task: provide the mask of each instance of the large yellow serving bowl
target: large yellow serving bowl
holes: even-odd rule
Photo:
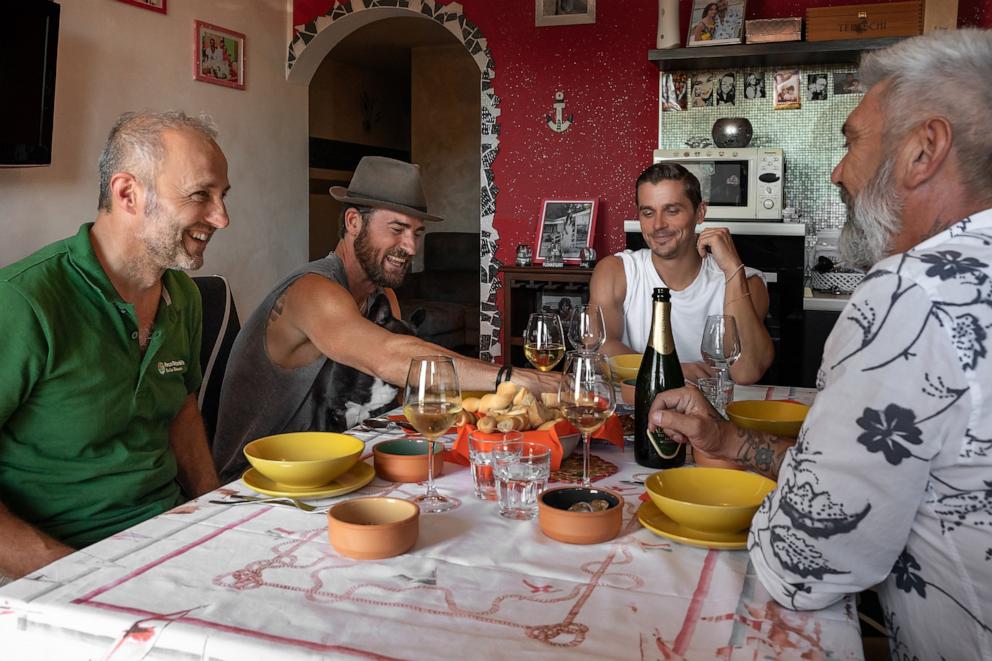
[[[364,442],[354,437],[339,433],[319,432],[296,432],[274,435],[257,439],[247,444],[243,451],[250,464],[266,477],[284,486],[296,488],[310,488],[326,485],[350,469],[357,463],[364,448]]]
[[[626,379],[636,379],[638,374],[642,358],[642,354],[622,354],[608,358],[614,381],[621,382]]]
[[[806,405],[794,402],[775,400],[739,400],[726,405],[726,413],[730,420],[740,427],[767,432],[778,436],[797,437],[809,409]]]
[[[645,487],[651,499],[659,509],[685,529],[710,534],[732,534],[748,528],[752,518],[767,494],[776,487],[774,482],[760,475],[739,470],[688,466],[660,471],[650,476],[645,482]]]

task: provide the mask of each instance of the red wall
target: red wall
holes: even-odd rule
[[[501,236],[500,261],[512,262],[516,244],[534,241],[541,199],[580,199],[598,197],[600,201],[594,245],[601,256],[623,248],[622,221],[634,217],[633,181],[649,162],[657,140],[657,111],[658,69],[647,61],[646,51],[654,46],[657,12],[657,0],[601,0],[597,5],[596,24],[555,27],[534,27],[534,0],[461,0],[465,16],[476,24],[487,39],[495,65],[494,88],[500,99],[500,152],[493,166],[498,193],[495,225]],[[845,4],[826,0],[755,0],[747,3],[747,18],[804,16],[806,7]],[[992,27],[992,0],[960,0],[959,24]],[[556,89],[566,93],[566,115],[574,114],[574,125],[561,135],[546,128],[544,117],[551,113]],[[327,12],[333,0],[294,0],[294,25],[299,25]],[[680,13],[685,35],[692,1],[681,0]]]

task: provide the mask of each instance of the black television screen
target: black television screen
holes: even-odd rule
[[[0,105],[0,166],[18,166],[49,165],[51,161],[57,49],[60,8],[55,2],[31,0],[14,3],[0,3],[0,86],[5,100]]]

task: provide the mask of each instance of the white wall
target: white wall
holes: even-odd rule
[[[111,124],[120,112],[150,108],[209,112],[219,126],[219,143],[228,158],[232,189],[228,197],[231,225],[212,239],[201,274],[220,273],[230,278],[241,317],[245,318],[284,273],[307,261],[307,88],[285,82],[285,65],[288,42],[287,0],[169,0],[167,16],[113,0],[59,0],[61,10],[52,167],[0,170],[0,265],[8,264],[49,243],[74,233],[80,224],[95,218],[98,193],[97,161]],[[194,18],[246,34],[246,91],[235,90],[192,80]]]

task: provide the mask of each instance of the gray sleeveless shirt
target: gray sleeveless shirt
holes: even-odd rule
[[[323,408],[335,384],[322,382],[334,367],[334,362],[326,358],[320,358],[307,365],[293,369],[280,367],[270,360],[265,345],[267,321],[273,304],[293,282],[304,275],[314,273],[349,288],[342,261],[333,253],[326,257],[307,264],[284,279],[264,300],[247,321],[234,342],[222,385],[217,427],[212,447],[213,458],[223,483],[236,479],[248,465],[241,450],[249,441],[271,434],[310,430],[339,431],[344,429],[330,429]]]

